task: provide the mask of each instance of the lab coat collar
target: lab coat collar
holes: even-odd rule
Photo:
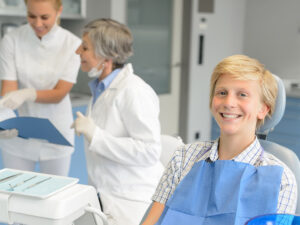
[[[41,42],[51,40],[56,34],[59,29],[59,26],[56,24],[54,24],[50,31],[45,35],[43,36],[41,40],[43,41]]]
[[[130,75],[133,74],[134,70],[133,72],[132,64],[130,63],[126,64],[124,66],[118,74],[114,80],[113,80],[108,88],[109,89],[116,89],[118,88],[120,83]]]
[[[107,77],[100,81],[99,82],[99,77],[95,78],[88,83],[88,85],[92,93],[93,93],[96,88],[99,87],[100,84],[103,85],[103,90],[107,89],[114,79],[118,74],[121,69],[115,69],[114,71],[110,73]]]
[[[120,83],[125,79],[131,74],[133,74],[133,71],[132,66],[129,62],[129,64],[124,65],[122,69],[120,70],[118,70],[118,72],[114,78],[111,82],[109,86],[107,87],[105,93],[101,94],[97,99],[95,102],[102,98],[103,98],[104,95],[111,91],[115,91],[119,89],[117,88],[120,88]],[[93,104],[93,97],[89,105],[90,105],[89,110],[90,111]]]
[[[30,28],[31,34],[33,37],[33,39],[39,43],[44,44],[42,43],[48,42],[52,40],[54,40],[54,38],[58,31],[60,27],[56,24],[54,24],[50,31],[40,39],[39,39],[30,25],[31,24],[27,24]]]
[[[260,144],[256,136],[256,138],[255,139],[250,146],[249,146],[238,155],[232,159],[234,161],[247,163],[252,164],[255,162],[260,161],[262,161],[257,159],[260,158],[263,156],[263,149]],[[213,162],[217,160],[218,160],[218,150],[219,138],[215,140],[211,148],[211,150],[208,158],[207,159],[208,161],[212,161]]]
[[[114,71],[105,78],[99,82],[99,78],[96,78],[88,83],[88,85],[92,94],[93,98],[93,104],[94,104],[98,97],[109,87],[111,83],[115,78],[118,74],[120,70],[121,69],[115,69]]]

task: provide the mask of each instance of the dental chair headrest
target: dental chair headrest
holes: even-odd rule
[[[266,136],[270,131],[274,129],[274,128],[280,121],[283,116],[285,110],[286,102],[286,94],[285,87],[282,80],[277,76],[273,74],[277,82],[278,90],[275,107],[274,112],[271,118],[267,117],[265,119],[264,124],[260,127],[256,133],[259,135]]]

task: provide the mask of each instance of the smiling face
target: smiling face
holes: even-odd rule
[[[249,137],[249,135],[255,135],[256,124],[258,119],[263,119],[268,112],[268,107],[262,102],[261,97],[261,91],[260,86],[258,81],[254,80],[238,80],[227,74],[225,74],[220,76],[216,84],[212,100],[211,109],[212,113],[220,128],[221,132],[221,136],[226,135],[237,135],[241,137]]]
[[[91,41],[87,34],[84,34],[82,38],[82,43],[76,51],[76,54],[80,55],[81,61],[81,67],[82,71],[86,72],[90,71],[93,67],[97,67],[99,63],[99,57],[97,58],[94,52],[94,49]]]
[[[43,1],[32,0],[28,0],[27,3],[27,18],[28,22],[31,26],[38,37],[41,38],[49,32],[56,22],[58,17],[61,13],[62,11],[62,7],[61,7],[57,10],[55,7],[54,1],[49,0]]]

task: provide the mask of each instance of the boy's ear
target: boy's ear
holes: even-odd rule
[[[63,10],[63,6],[61,5],[58,11],[58,12],[60,15],[58,16],[61,16],[61,14]]]
[[[260,119],[261,120],[265,118],[265,117],[268,113],[270,111],[270,107],[263,103],[262,105],[261,103],[261,106],[257,116],[259,120]]]

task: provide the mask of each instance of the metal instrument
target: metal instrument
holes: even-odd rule
[[[33,179],[37,177],[37,175],[36,175],[34,176],[33,176],[25,180],[23,180],[20,182],[12,186],[13,185],[9,184],[10,188],[7,190],[12,191],[14,191],[14,187],[15,188]]]
[[[47,178],[33,184],[23,189],[22,191],[25,191],[34,187],[46,181],[51,179],[53,177],[47,177]]]
[[[0,178],[0,183],[2,183],[12,179],[24,173],[15,173],[17,174],[10,175],[1,179]]]

